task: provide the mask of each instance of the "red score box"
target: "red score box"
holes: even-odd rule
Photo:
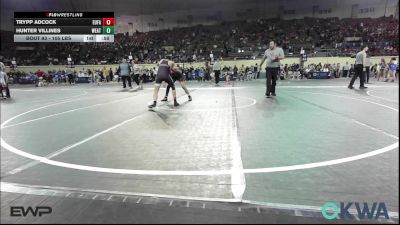
[[[113,26],[114,24],[114,18],[103,18],[103,24],[101,25],[106,26]]]

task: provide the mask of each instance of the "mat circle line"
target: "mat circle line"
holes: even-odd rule
[[[21,156],[50,165],[67,168],[86,171],[97,172],[120,174],[141,175],[166,176],[205,176],[228,175],[236,173],[236,170],[219,170],[197,171],[178,171],[156,170],[143,170],[121,169],[88,166],[62,162],[49,159],[23,151],[7,143],[2,136],[0,138],[1,142],[1,146],[9,151]],[[348,157],[325,161],[287,166],[272,167],[266,168],[243,169],[243,173],[248,174],[263,173],[282,172],[307,169],[330,166],[367,158],[391,151],[399,147],[399,141],[379,149],[375,150],[369,152]],[[359,99],[346,96],[321,93],[305,92],[306,93],[338,97],[361,101],[376,105],[398,112],[398,109],[386,105],[363,99]],[[19,117],[46,107],[44,106],[17,115],[3,122],[0,127],[2,129],[6,124]]]

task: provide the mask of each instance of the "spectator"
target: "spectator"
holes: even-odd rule
[[[350,66],[348,62],[346,62],[346,63],[343,67],[343,77],[349,77]]]

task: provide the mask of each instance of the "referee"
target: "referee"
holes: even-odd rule
[[[356,54],[355,69],[355,74],[352,78],[348,87],[349,89],[353,89],[354,87],[353,88],[354,83],[358,76],[359,78],[360,76],[360,89],[364,89],[368,88],[364,86],[365,78],[363,72],[364,66],[366,66],[367,56],[366,52],[368,51],[368,47],[366,46],[364,46],[361,51]]]
[[[129,88],[132,89],[131,78],[130,76],[131,68],[130,64],[128,63],[126,59],[122,59],[122,64],[121,62],[117,71],[117,72],[122,79],[123,84],[123,88],[126,88],[126,81],[128,81]]]
[[[273,40],[269,44],[269,48],[266,50],[263,58],[261,62],[259,67],[261,72],[261,69],[263,64],[265,60],[266,62],[266,76],[267,80],[266,85],[266,97],[270,97],[270,95],[275,96],[276,96],[275,88],[278,77],[280,66],[280,60],[284,59],[284,53],[282,49],[282,48],[276,46],[276,44]]]

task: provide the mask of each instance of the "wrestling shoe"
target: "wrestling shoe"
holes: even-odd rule
[[[149,105],[148,104],[148,108],[152,108],[156,107],[156,101],[154,101],[153,104]]]

